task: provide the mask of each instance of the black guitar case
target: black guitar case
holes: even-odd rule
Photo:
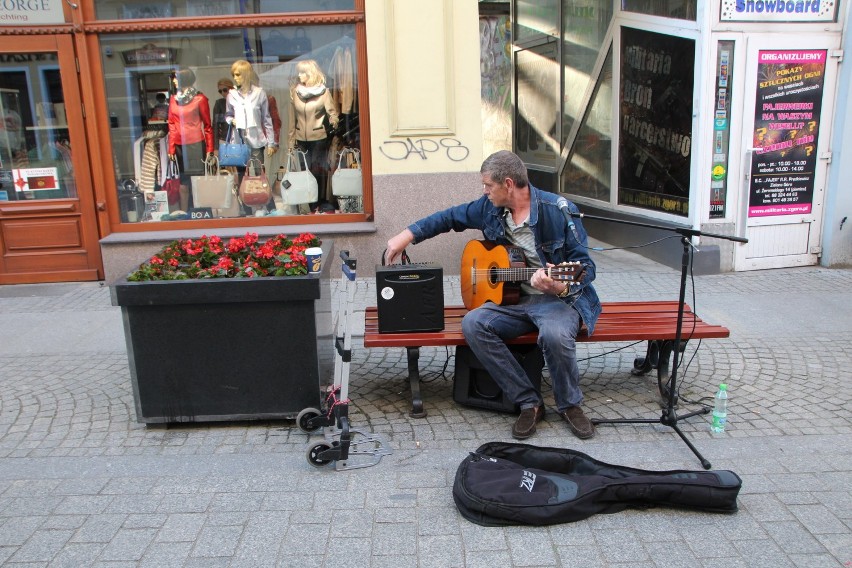
[[[457,471],[453,488],[453,497],[459,512],[470,521],[483,526],[533,525],[539,526],[578,521],[599,513],[610,514],[632,508],[647,508],[655,506],[681,507],[721,513],[737,512],[736,498],[743,482],[736,474],[728,470],[700,471],[681,470],[651,471],[604,463],[580,452],[564,448],[539,447],[516,443],[490,442],[481,446],[462,461]]]

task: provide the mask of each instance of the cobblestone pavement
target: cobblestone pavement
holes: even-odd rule
[[[689,401],[707,401],[720,381],[730,383],[729,430],[719,437],[709,434],[707,415],[680,420],[679,427],[717,469],[731,469],[743,478],[739,512],[730,516],[671,509],[629,511],[551,527],[483,528],[465,521],[457,513],[450,494],[456,468],[467,453],[487,441],[510,440],[511,415],[460,406],[452,400],[453,352],[442,348],[421,348],[426,418],[412,419],[404,349],[365,349],[356,330],[351,371],[351,414],[354,427],[383,436],[393,453],[373,467],[342,472],[312,468],[304,457],[307,447],[321,438],[304,434],[290,420],[158,426],[137,424],[119,309],[110,305],[109,289],[96,283],[0,287],[0,565],[14,567],[95,567],[428,566],[781,567],[852,567],[852,409],[849,371],[852,346],[852,269],[801,268],[694,277],[687,300],[705,320],[731,328],[731,338],[687,345],[680,374],[681,413],[699,407]],[[694,455],[669,427],[658,424],[601,425],[595,438],[580,442],[550,413],[530,443],[579,449],[603,461],[648,469],[701,468]],[[634,358],[644,354],[644,345],[593,343],[578,346],[587,410],[593,417],[660,418],[656,378],[630,375]],[[598,289],[604,301],[677,299],[679,272],[625,251],[598,251]],[[357,310],[376,302],[373,279],[357,280]],[[445,281],[446,303],[460,303],[456,278]],[[553,405],[545,375],[547,404]]]

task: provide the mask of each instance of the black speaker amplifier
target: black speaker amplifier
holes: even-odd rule
[[[385,333],[439,331],[444,329],[443,269],[440,265],[424,263],[380,266],[376,266],[376,283],[379,333]]]

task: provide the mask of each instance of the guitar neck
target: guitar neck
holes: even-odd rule
[[[538,268],[522,267],[513,267],[509,268],[493,268],[488,271],[488,274],[493,281],[498,282],[528,282],[531,278]],[[550,277],[551,274],[551,268],[544,268]]]

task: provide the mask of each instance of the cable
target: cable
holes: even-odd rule
[[[439,379],[449,380],[449,377],[447,377],[446,373],[449,363],[450,357],[449,350],[448,346],[445,346],[445,352],[446,356],[442,368],[440,372],[434,372],[421,376],[420,383],[425,384],[433,382]]]
[[[634,346],[644,342],[646,340],[640,340],[599,354],[575,360],[579,363],[601,357],[603,357],[611,354]],[[552,384],[542,375],[542,383],[546,385],[552,389]],[[547,369],[547,366],[545,365],[542,370]]]
[[[679,238],[679,235],[670,235],[643,244],[620,247],[590,247],[580,244],[582,246],[588,250],[599,252],[603,252],[619,250],[626,250],[643,248],[673,238]]]
[[[634,346],[645,341],[646,340],[640,340],[633,343],[620,347],[614,349],[600,354],[591,356],[576,360],[578,363],[590,360],[596,358],[603,357],[608,355]]]
[[[676,397],[685,402],[691,404],[697,404],[709,409],[712,405],[702,402],[704,400],[712,400],[713,397],[702,397],[697,400],[691,400],[681,396],[681,388],[684,383],[685,378],[692,363],[697,355],[702,343],[700,338],[689,360],[684,364],[684,357],[679,358],[678,365],[678,371],[680,379],[677,386]],[[689,272],[691,287],[693,314],[697,314],[697,300],[693,266],[693,249],[689,248]],[[693,326],[686,341],[689,341],[693,334],[697,325],[695,317],[693,317]]]

